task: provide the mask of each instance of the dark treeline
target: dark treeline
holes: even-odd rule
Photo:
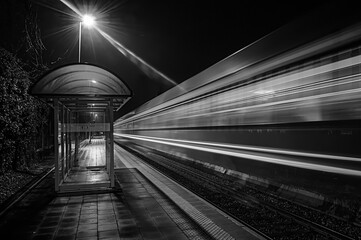
[[[29,95],[29,88],[34,81],[47,70],[47,66],[43,61],[43,56],[45,48],[41,41],[40,30],[37,23],[36,12],[32,8],[32,3],[28,0],[3,0],[0,4],[0,28],[1,32],[0,43],[0,174],[5,172],[10,169],[14,170],[25,169],[35,160],[38,158],[37,153],[42,146],[43,138],[42,132],[47,123],[49,111],[48,106],[37,99]]]

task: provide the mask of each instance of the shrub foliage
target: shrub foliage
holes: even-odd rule
[[[5,171],[10,168],[16,169],[26,166],[34,159],[37,146],[39,131],[46,118],[45,118],[47,110],[46,106],[33,97],[29,95],[28,90],[32,83],[28,73],[22,68],[23,63],[7,50],[0,48],[0,136],[0,173]]]

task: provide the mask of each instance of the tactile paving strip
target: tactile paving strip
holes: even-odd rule
[[[137,166],[137,169],[156,186],[161,191],[171,200],[175,203],[194,221],[210,236],[215,239],[226,240],[230,240],[235,239],[228,233],[214,223],[214,222],[199,211],[188,202],[179,195],[169,188],[168,186],[158,179],[159,173],[147,167],[143,164],[139,164],[139,159],[138,161],[132,160],[136,157],[133,156],[129,158],[123,158],[122,160],[128,162],[124,165],[129,166]],[[156,199],[160,199],[157,192],[152,189],[151,185],[147,184],[149,185],[145,186],[149,193]],[[193,231],[184,231],[184,233],[192,239],[195,237]],[[185,225],[180,223],[178,226],[181,228]],[[167,213],[171,216],[172,212]],[[167,211],[167,207],[163,210]],[[162,205],[162,202],[157,202]]]
[[[213,238],[206,233],[199,225],[190,219],[188,215],[187,215],[176,205],[155,186],[154,186],[152,182],[143,175],[139,170],[135,169],[131,169],[127,170],[124,169],[116,171],[117,178],[119,179],[121,187],[123,185],[122,182],[124,177],[129,179],[130,178],[123,175],[128,171],[133,173],[132,176],[135,177],[142,186],[151,196],[159,205],[174,223],[183,233],[188,239],[196,239],[209,240]]]

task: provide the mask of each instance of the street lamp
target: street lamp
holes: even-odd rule
[[[81,58],[81,42],[82,26],[82,22],[86,27],[90,28],[96,24],[95,19],[95,17],[91,15],[86,15],[88,14],[84,15],[83,15],[80,22],[79,23],[79,52],[78,61],[80,64]]]

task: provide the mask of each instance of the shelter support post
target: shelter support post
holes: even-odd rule
[[[110,132],[109,130],[110,144],[109,150],[110,152],[110,159],[109,163],[110,173],[110,184],[113,189],[114,185],[114,137],[113,130],[114,132],[113,121],[113,101],[114,100],[110,99],[109,112],[109,116]]]
[[[67,128],[68,142],[69,158],[68,170],[67,173],[70,170],[73,165],[72,161],[72,157],[71,140],[71,131],[70,127],[71,119],[71,114],[70,110],[67,111],[68,115],[67,122],[68,123]]]
[[[69,148],[68,125],[68,111],[64,106],[64,127],[65,145],[65,160],[64,158],[65,164],[65,168],[64,170],[65,174],[63,178],[63,180],[64,180],[67,174],[69,166]]]
[[[59,114],[59,107],[58,100],[56,97],[54,100],[54,153],[55,177],[55,191],[58,192],[59,190],[59,159],[58,136]]]
[[[65,142],[64,135],[64,112],[65,110],[64,105],[62,105],[60,113],[61,133],[60,131],[61,139],[61,166],[62,180],[64,180],[65,174],[65,170],[64,172],[65,166],[65,160],[64,162],[65,154],[65,147],[64,140]]]
[[[110,157],[110,150],[109,152],[110,146],[110,133],[109,131],[105,131],[105,144],[106,166],[107,173],[110,174],[110,163],[109,165]],[[109,107],[107,107],[107,108],[104,115],[105,115],[105,122],[108,123],[109,121]]]
[[[74,160],[74,166],[76,167],[80,166],[78,164],[78,160],[79,144],[79,133],[77,132],[75,132],[75,143]],[[78,112],[75,112],[75,122],[78,123],[79,121],[79,116]]]

